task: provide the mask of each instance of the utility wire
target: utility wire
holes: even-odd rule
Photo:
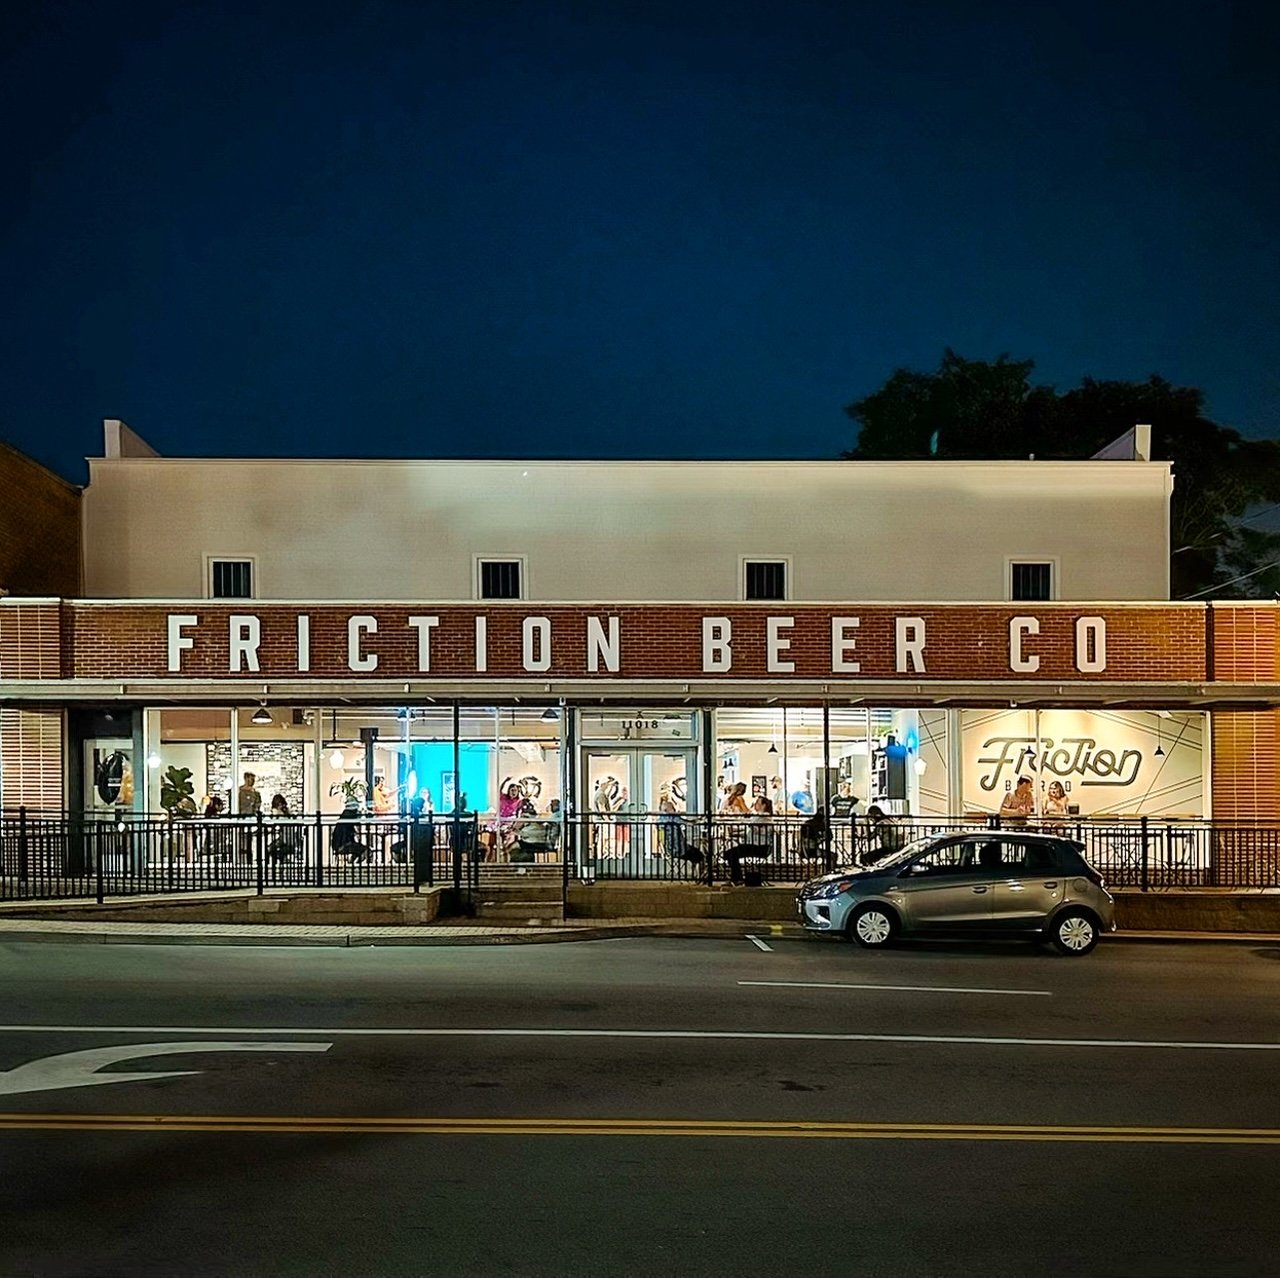
[[[1192,600],[1256,576],[1280,564],[1280,558],[1264,564],[1249,572],[1241,574],[1227,581],[1215,584],[1203,590],[1179,598],[1183,600]]]

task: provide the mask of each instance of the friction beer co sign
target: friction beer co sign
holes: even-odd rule
[[[568,660],[584,674],[621,674],[623,637],[621,615],[585,615],[585,638]],[[913,614],[893,617],[892,653],[872,654],[872,665],[891,661],[894,675],[927,675],[927,619]],[[256,613],[231,613],[227,618],[227,674],[262,673],[263,619]],[[700,619],[700,661],[697,674],[726,676],[734,672],[734,619],[725,615],[702,615]],[[379,619],[376,614],[352,614],[346,618],[345,665],[348,673],[372,674],[380,670]],[[846,615],[829,618],[830,661],[824,674],[861,675],[867,645],[860,646],[862,616]],[[552,671],[555,640],[551,616],[529,615],[520,618],[519,666],[523,674],[544,674]],[[1072,653],[1076,673],[1102,675],[1107,668],[1107,622],[1103,616],[1086,615],[1075,618]],[[796,674],[794,649],[797,620],[794,615],[769,615],[763,618],[765,674]],[[1008,633],[1008,672],[1037,673],[1042,659],[1032,645],[1042,628],[1036,616],[1020,615],[1010,618]],[[182,674],[184,652],[194,649],[201,620],[199,614],[167,614],[167,673]],[[417,674],[432,674],[433,636],[441,627],[441,614],[411,614],[402,619],[413,635]],[[449,674],[489,674],[489,615],[479,614],[471,618],[469,668]],[[311,614],[297,614],[292,658],[297,673],[311,672]]]
[[[1199,680],[1205,677],[1205,610],[1177,605],[1098,606],[1028,605],[812,606],[560,605],[304,606],[210,602],[181,606],[79,603],[67,605],[69,624],[64,623],[64,673],[81,678],[467,679],[812,680]]]

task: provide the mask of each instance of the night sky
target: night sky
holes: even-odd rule
[[[1251,435],[1280,435],[1280,101],[1274,7],[1213,4],[998,5],[421,3],[9,3],[0,15],[0,76],[7,196],[0,204],[0,436],[80,481],[85,454],[101,452],[101,418],[120,415],[163,452],[181,455],[830,457],[854,441],[842,408],[902,365],[933,368],[947,344],[969,357],[1034,356],[1040,379],[1066,387],[1085,375],[1138,379],[1152,372],[1207,390],[1213,415]]]

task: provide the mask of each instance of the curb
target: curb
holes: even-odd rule
[[[0,925],[0,943],[48,942],[60,944],[121,945],[159,945],[279,948],[283,947],[330,948],[500,946],[562,943],[622,938],[650,934],[653,929],[642,926],[628,927],[577,928],[558,933],[534,932],[509,932],[468,935],[405,935],[388,926],[385,936],[344,933],[340,935],[315,936],[220,933],[118,932],[100,929],[77,931],[32,930],[9,930]]]

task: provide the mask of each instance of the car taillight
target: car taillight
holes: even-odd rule
[[[1085,876],[1096,886],[1100,888],[1105,888],[1105,881],[1100,873],[1091,866],[1086,865],[1084,869]]]

